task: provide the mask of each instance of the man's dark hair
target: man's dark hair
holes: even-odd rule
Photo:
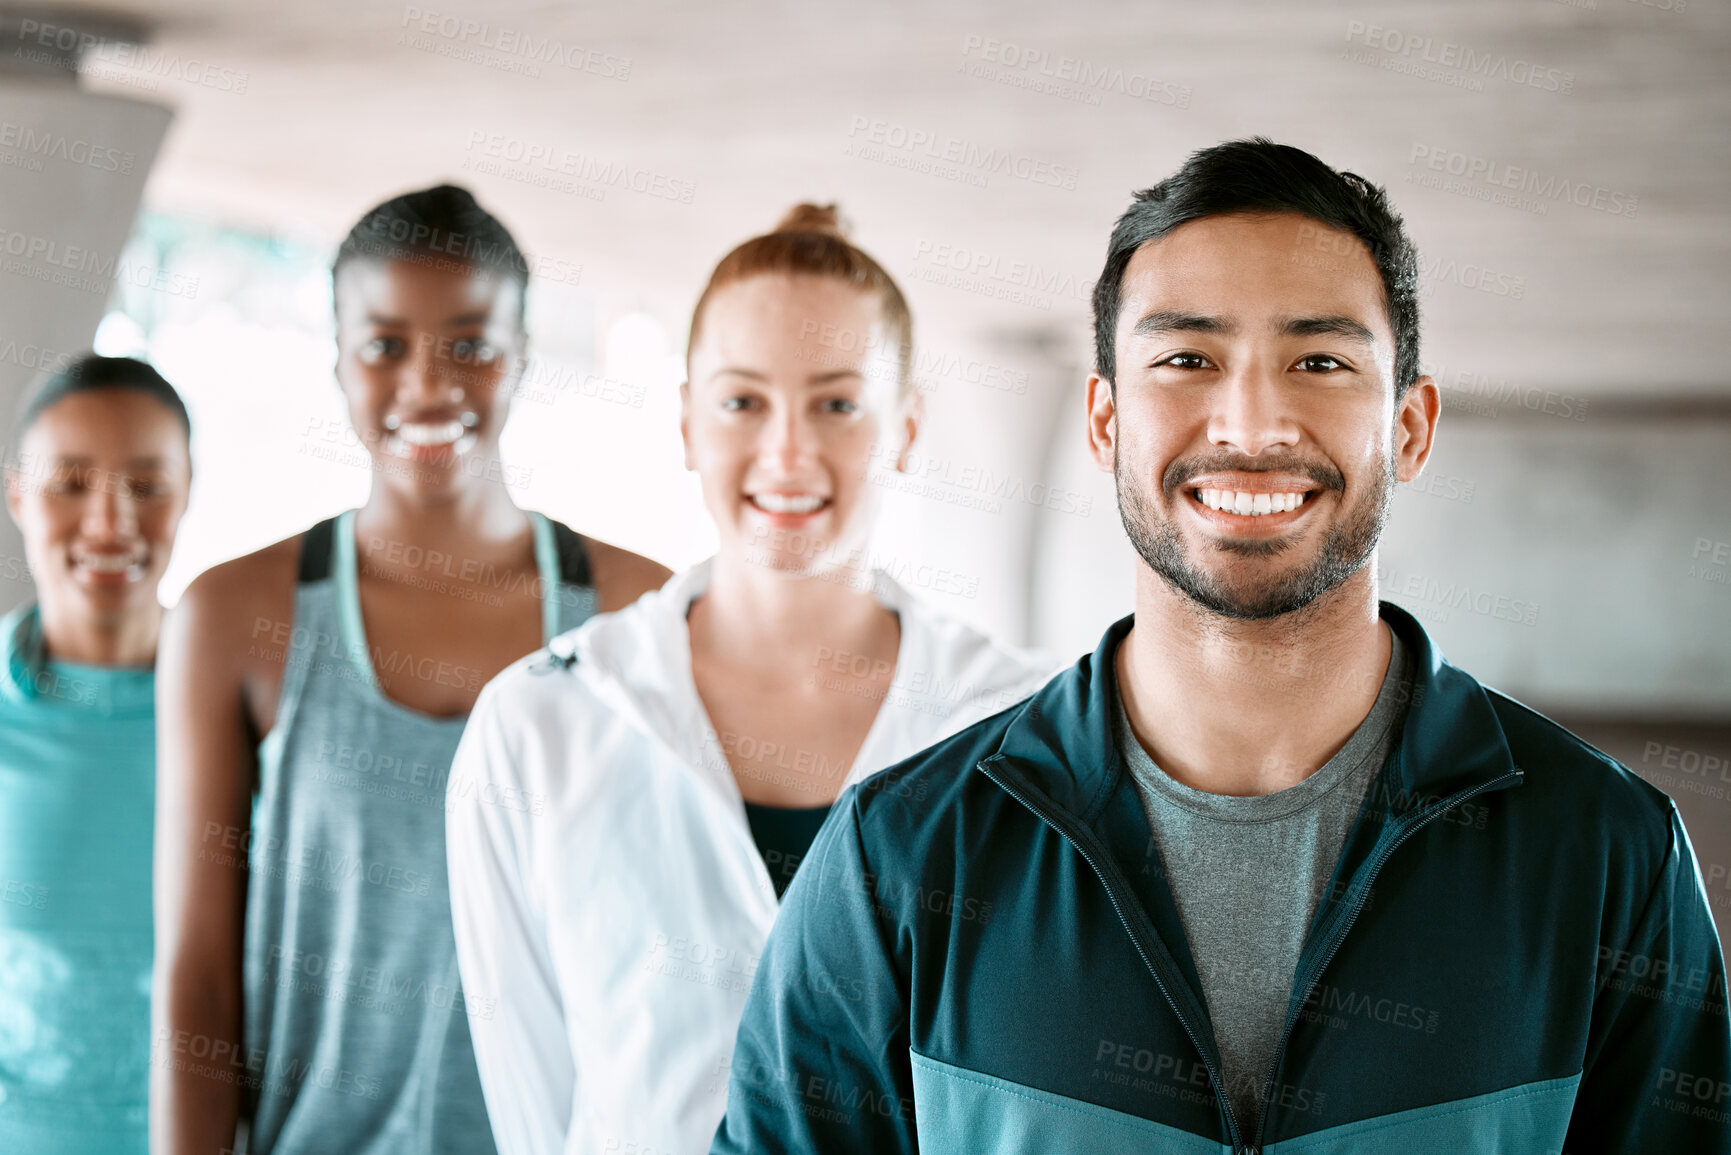
[[[444,184],[399,195],[370,209],[354,226],[340,246],[332,268],[333,285],[342,267],[352,260],[403,261],[451,269],[467,266],[500,272],[519,286],[517,322],[522,325],[529,270],[527,259],[506,227],[478,204],[472,193],[459,186]]]
[[[100,356],[93,353],[77,358],[38,382],[26,395],[14,424],[14,441],[22,441],[23,436],[45,410],[66,397],[100,389],[125,389],[146,394],[167,408],[179,422],[190,446],[191,434],[190,416],[178,392],[153,366],[135,358]]]
[[[1397,403],[1419,375],[1418,257],[1400,216],[1389,205],[1385,190],[1352,173],[1334,170],[1308,152],[1260,137],[1224,143],[1193,153],[1175,174],[1138,194],[1114,226],[1103,271],[1093,291],[1097,372],[1115,385],[1115,333],[1122,302],[1122,276],[1133,255],[1142,244],[1162,238],[1181,225],[1200,218],[1237,213],[1295,213],[1356,236],[1367,245],[1383,282],[1385,306],[1395,342],[1395,395]]]

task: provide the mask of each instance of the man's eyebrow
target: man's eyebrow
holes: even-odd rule
[[[1369,345],[1375,345],[1375,334],[1359,321],[1344,315],[1324,315],[1322,316],[1289,318],[1275,322],[1277,331],[1282,335],[1294,337],[1333,336],[1342,337]]]
[[[1175,310],[1157,310],[1142,317],[1133,328],[1132,336],[1153,336],[1177,332],[1232,333],[1236,327],[1234,323],[1224,318]]]

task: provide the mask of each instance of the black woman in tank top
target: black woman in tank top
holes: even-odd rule
[[[666,579],[664,568],[515,506],[498,465],[498,441],[523,359],[527,264],[508,231],[463,189],[443,186],[400,196],[367,213],[340,248],[333,273],[337,320],[337,376],[374,475],[363,506],[199,577],[169,619],[161,656],[157,857],[157,988],[151,1119],[154,1151],[188,1155],[229,1149],[244,1126],[252,1154],[337,1151],[369,1155],[491,1152],[493,1146],[469,1040],[469,1023],[501,993],[462,990],[456,968],[443,843],[450,759],[479,689],[495,673],[597,610],[617,609]]]

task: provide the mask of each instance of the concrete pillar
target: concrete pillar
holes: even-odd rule
[[[56,43],[38,44],[45,30],[0,16],[0,447],[12,454],[14,417],[21,396],[36,377],[89,350],[135,220],[144,184],[172,116],[170,108],[80,90],[74,74],[56,63]],[[8,517],[0,517],[0,613],[33,597],[18,533]]]

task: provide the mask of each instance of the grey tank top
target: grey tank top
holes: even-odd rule
[[[352,510],[314,526],[304,537],[276,723],[259,747],[259,792],[254,800],[244,952],[246,1071],[244,1079],[249,1155],[344,1152],[353,1155],[489,1155],[494,1149],[471,1043],[469,1017],[494,1014],[499,992],[463,992],[458,976],[445,853],[446,780],[466,718],[431,716],[388,699],[377,675],[414,666],[417,676],[478,678],[474,671],[367,646],[361,619]],[[544,641],[594,614],[596,597],[584,542],[564,525],[532,513]]]

